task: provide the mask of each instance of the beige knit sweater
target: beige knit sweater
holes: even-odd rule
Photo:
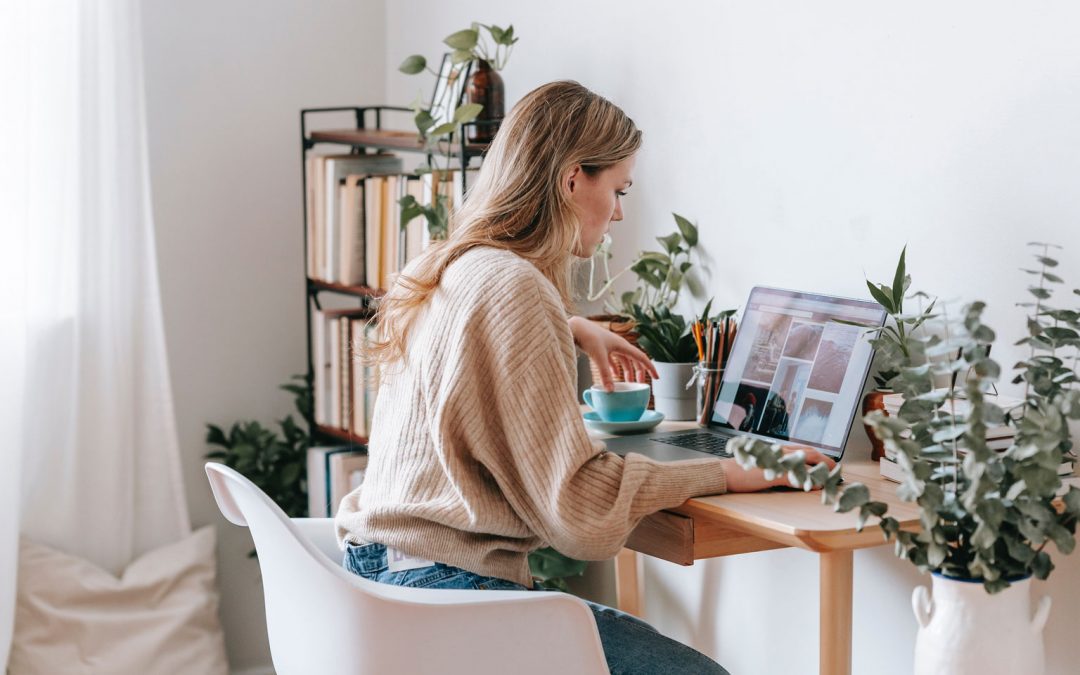
[[[369,446],[369,465],[363,485],[343,499],[336,520],[340,541],[382,543],[409,554],[532,586],[526,554],[547,544],[571,557],[588,560],[607,559],[618,552],[637,523],[649,513],[679,505],[692,496],[725,492],[726,480],[721,462],[713,458],[662,464],[633,453],[625,458],[605,451],[602,443],[589,439],[576,398],[575,348],[565,312],[556,290],[531,263],[511,252],[490,248],[472,249],[448,267],[440,285],[410,331],[406,361],[383,373]]]

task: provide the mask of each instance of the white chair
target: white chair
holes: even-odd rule
[[[593,615],[583,600],[557,592],[417,589],[378,583],[360,577],[342,569],[332,519],[290,519],[268,496],[238,472],[212,461],[204,466],[221,512],[232,524],[250,527],[262,573],[270,648],[277,675],[490,675],[608,674]]]

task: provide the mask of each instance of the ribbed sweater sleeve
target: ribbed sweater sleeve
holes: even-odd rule
[[[677,506],[692,496],[725,492],[726,480],[722,462],[712,458],[663,464],[633,453],[624,458],[608,452],[588,437],[576,398],[575,352],[564,309],[553,286],[531,266],[515,267],[496,284],[483,289],[483,304],[469,309],[472,316],[464,328],[464,341],[448,361],[432,419],[438,456],[455,457],[451,448],[467,448],[472,459],[482,466],[482,479],[493,481],[516,515],[541,539],[569,556],[595,561],[616,555],[640,519],[653,512]]]

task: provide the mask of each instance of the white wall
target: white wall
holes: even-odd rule
[[[270,664],[257,563],[246,556],[252,545],[246,530],[227,524],[217,513],[202,469],[205,423],[230,424],[237,419],[258,419],[268,424],[293,411],[291,397],[276,386],[305,369],[299,109],[309,107],[383,102],[385,75],[384,4],[377,0],[338,0],[304,4],[286,0],[230,2],[146,0],[143,10],[152,182],[167,339],[189,502],[194,524],[217,523],[222,614],[231,666],[238,671]]]
[[[275,386],[304,367],[301,215],[297,110],[307,106],[409,101],[431,82],[398,74],[395,65],[413,51],[436,57],[441,38],[473,19],[516,26],[521,39],[505,75],[510,102],[544,81],[577,79],[622,105],[646,133],[625,223],[616,227],[616,263],[670,230],[673,209],[699,221],[712,275],[708,285],[721,306],[736,306],[756,283],[863,296],[862,275],[885,278],[905,242],[916,285],[949,298],[989,300],[988,320],[1009,340],[1019,336],[1023,243],[1040,238],[1069,246],[1061,258],[1074,286],[1080,245],[1074,232],[1080,201],[1074,185],[1080,164],[1080,51],[1073,38],[1080,12],[1067,3],[680,2],[549,2],[325,0],[315,3],[146,0],[144,10],[151,163],[169,352],[193,521],[219,523],[222,608],[232,666],[244,670],[269,663],[256,564],[246,558],[248,535],[219,519],[201,471],[204,423],[276,419],[291,411],[291,400]],[[662,630],[718,657],[733,672],[814,672],[816,665],[817,567],[811,553],[781,550],[711,561],[687,569],[652,560],[646,564],[646,617]],[[920,576],[879,548],[855,555],[855,673],[909,673],[913,626],[907,597]],[[1062,558],[1048,587],[1056,602],[1047,633],[1051,673],[1073,672],[1080,653],[1071,629],[1080,619],[1080,557]],[[784,649],[765,647],[773,634],[783,635]],[[1008,365],[1019,353],[1002,348],[1001,361]],[[857,430],[855,453],[866,453],[866,444]]]
[[[721,306],[736,306],[756,283],[865,297],[864,274],[884,280],[906,242],[915,285],[950,299],[989,301],[988,320],[1008,344],[1024,331],[1016,301],[1023,301],[1025,243],[1037,238],[1068,246],[1060,258],[1070,283],[1080,285],[1079,195],[1074,186],[1080,170],[1080,51],[1074,38],[1080,10],[1070,3],[690,2],[666,3],[616,1],[517,3],[477,0],[449,3],[413,0],[387,4],[388,99],[411,100],[418,81],[392,71],[406,55],[418,51],[434,57],[441,38],[472,20],[514,25],[521,38],[505,74],[509,102],[550,79],[574,78],[622,105],[646,133],[624,222],[615,228],[617,261],[671,230],[673,209],[699,221],[712,275],[708,286]],[[646,565],[646,617],[661,629],[715,656],[733,672],[817,672],[817,565],[812,553],[782,550],[711,561],[686,569],[653,560]],[[854,673],[910,673],[914,626],[909,601],[911,587],[924,579],[884,548],[856,554]],[[1061,558],[1048,587],[1056,602],[1047,632],[1050,673],[1076,672],[1080,654],[1072,629],[1080,620],[1080,557]],[[1011,365],[1020,352],[999,346],[1001,363]],[[859,430],[854,454],[868,452]],[[777,634],[785,647],[767,646]]]

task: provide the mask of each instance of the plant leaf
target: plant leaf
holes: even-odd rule
[[[483,105],[478,103],[471,103],[459,106],[454,113],[454,121],[459,124],[462,124],[473,121],[483,109]]]
[[[891,298],[871,282],[867,280],[867,286],[873,298],[892,315],[896,313],[892,304]]]
[[[461,50],[465,51],[472,50],[477,44],[479,35],[477,30],[473,29],[466,29],[456,32],[446,37],[443,41],[447,46],[455,50]]]
[[[906,274],[906,244],[902,251],[895,273],[892,288],[892,294],[893,306],[895,309],[895,313],[901,313],[902,307]]]
[[[411,75],[421,73],[426,67],[426,58],[420,55],[411,55],[404,60],[399,66],[399,71],[403,73]]]
[[[698,229],[686,218],[678,214],[673,213],[677,226],[688,246],[692,248],[698,245]]]

